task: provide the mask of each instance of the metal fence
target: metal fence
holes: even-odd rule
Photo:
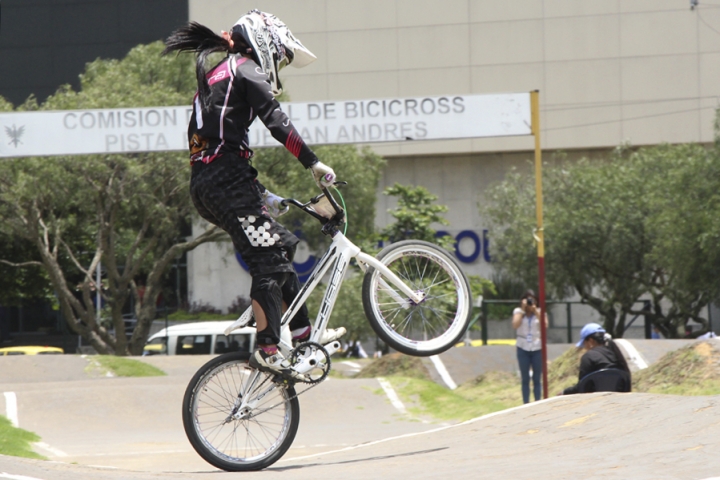
[[[548,330],[549,338],[551,331],[556,342],[574,343],[573,337],[575,332],[579,332],[582,326],[590,321],[602,321],[596,311],[590,307],[587,303],[579,301],[560,301],[548,300],[546,302],[548,313],[548,320],[549,326]],[[474,308],[473,316],[468,331],[479,326],[481,338],[483,345],[487,345],[489,338],[489,305],[518,305],[518,300],[483,300],[481,306]],[[652,326],[645,315],[638,314],[629,319],[624,331],[636,337],[650,339],[652,334]],[[639,305],[643,305],[640,309],[649,311],[652,303],[648,300],[635,302]],[[578,305],[583,307],[582,312],[577,312]]]

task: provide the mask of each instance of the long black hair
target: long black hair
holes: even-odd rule
[[[206,108],[210,93],[210,88],[206,77],[205,62],[207,58],[211,53],[224,51],[229,52],[233,50],[228,41],[208,28],[196,22],[191,22],[175,30],[165,41],[166,46],[162,53],[163,56],[175,51],[179,52],[194,52],[197,54],[196,65],[196,74],[199,94],[202,105]]]
[[[610,335],[603,331],[601,332],[597,332],[593,334],[588,336],[588,338],[591,338],[600,345],[603,345],[611,349],[615,355],[617,359],[618,367],[623,370],[630,374],[630,370],[626,360],[622,352]]]

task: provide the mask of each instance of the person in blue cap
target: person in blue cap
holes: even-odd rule
[[[596,323],[588,323],[581,329],[580,340],[575,347],[588,349],[581,359],[579,375],[579,381],[589,374],[602,369],[613,368],[624,370],[630,375],[630,371],[627,363],[621,351],[603,327]],[[579,393],[577,384],[565,389],[562,393],[563,395]]]

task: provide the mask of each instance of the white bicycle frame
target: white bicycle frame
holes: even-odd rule
[[[316,265],[307,281],[281,319],[281,328],[288,328],[289,323],[317,286],[328,271],[332,268],[332,273],[316,318],[309,341],[318,342],[327,327],[341,285],[349,263],[354,257],[364,272],[371,267],[381,272],[384,277],[380,279],[381,286],[406,309],[413,304],[419,304],[424,298],[424,293],[414,291],[410,288],[381,262],[375,258],[364,253],[341,233],[337,232],[334,236],[331,244]],[[252,307],[250,307],[225,331],[226,335],[236,329],[246,326],[252,318]],[[292,345],[281,339],[278,348],[286,358],[293,349]],[[331,355],[340,348],[339,342],[326,346],[326,351]]]
[[[397,290],[381,278],[379,284],[406,309],[413,304],[419,304],[426,296],[421,292],[416,292],[411,289],[396,275],[377,259],[364,253],[341,233],[337,231],[330,246],[314,268],[309,278],[281,319],[281,328],[289,328],[289,323],[331,267],[332,273],[316,318],[309,341],[318,343],[326,328],[348,265],[354,257],[364,272],[369,266],[376,269],[382,273]],[[262,391],[249,395],[256,387],[261,372],[255,370],[236,402],[236,413],[230,416],[236,419],[243,418],[251,412],[268,392],[275,388],[274,384],[264,387]],[[323,351],[317,351],[314,357],[301,359],[293,368],[302,374],[311,370],[322,359]],[[252,318],[252,305],[237,320],[224,331],[228,335],[234,330],[246,326]],[[293,349],[292,345],[281,339],[278,348],[287,359]],[[334,341],[324,347],[326,352],[331,355],[340,349],[340,342]]]

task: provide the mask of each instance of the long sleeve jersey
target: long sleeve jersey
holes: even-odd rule
[[[257,116],[270,131],[273,137],[281,143],[307,168],[319,160],[305,143],[271,92],[268,77],[252,59],[230,54],[207,74],[210,91],[208,106],[204,108],[198,94],[194,97],[192,117],[188,129],[189,148],[192,162],[201,161],[208,164],[224,152],[231,152],[245,158],[250,158],[253,153],[248,143],[248,129]]]

